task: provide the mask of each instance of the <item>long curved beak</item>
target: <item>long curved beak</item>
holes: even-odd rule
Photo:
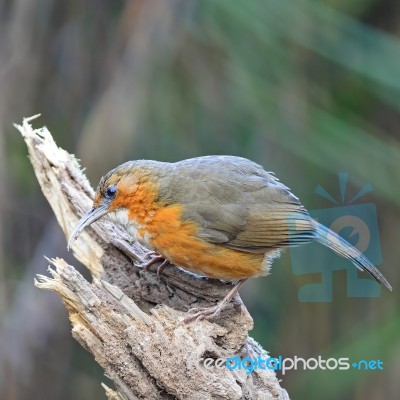
[[[68,251],[85,228],[90,225],[101,217],[107,213],[108,204],[104,204],[97,207],[98,208],[93,208],[86,212],[77,223],[74,228],[73,232],[72,232],[68,241],[68,247],[67,245]]]

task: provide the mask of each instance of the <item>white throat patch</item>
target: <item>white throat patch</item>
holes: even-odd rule
[[[127,209],[120,209],[116,211],[109,213],[109,217],[114,221],[122,225],[126,229],[128,233],[133,239],[146,246],[151,248],[149,241],[150,237],[144,236],[146,237],[142,237],[138,232],[142,227],[135,219],[129,219],[129,213]]]

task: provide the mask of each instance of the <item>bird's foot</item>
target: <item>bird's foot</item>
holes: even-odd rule
[[[148,251],[144,256],[145,259],[150,258],[150,259],[155,256],[160,256],[160,254],[155,251],[151,250],[152,251]]]
[[[241,287],[246,282],[247,278],[239,281],[229,292],[217,305],[210,307],[203,307],[190,309],[187,313],[187,316],[183,319],[182,323],[188,323],[194,320],[198,321],[204,319],[213,319],[219,316],[222,311],[229,307],[230,302]]]
[[[157,275],[159,276],[165,267],[171,263],[157,252],[151,251],[145,255],[145,258],[150,258],[150,260],[141,264],[141,267],[146,271],[148,271],[152,265],[160,261],[162,261],[162,263],[158,266],[157,271]]]
[[[215,306],[209,307],[200,307],[191,309],[187,312],[187,316],[183,319],[182,323],[188,323],[194,320],[198,321],[203,319],[207,319],[207,320],[216,318],[220,315],[221,311],[225,310],[229,306],[229,302],[225,302],[223,300]]]

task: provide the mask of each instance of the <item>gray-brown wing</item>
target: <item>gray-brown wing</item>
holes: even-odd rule
[[[171,202],[178,202],[184,205],[183,219],[197,222],[199,226],[199,235],[206,240],[213,243],[218,243],[231,248],[251,252],[264,252],[269,249],[301,244],[311,241],[315,236],[315,224],[297,198],[271,174],[265,171],[256,164],[250,163],[251,168],[246,168],[246,164],[238,165],[237,161],[233,167],[228,163],[218,171],[205,168],[185,168],[185,175],[180,171],[179,178],[172,182],[173,188],[169,187],[168,193],[172,194]]]

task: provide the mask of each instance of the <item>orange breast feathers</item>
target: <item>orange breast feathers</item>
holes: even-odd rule
[[[157,202],[157,190],[155,184],[147,180],[136,182],[120,182],[119,189],[121,194],[118,199],[114,202],[113,207],[117,214],[121,212],[116,210],[123,207],[127,212],[127,216],[119,219],[126,227],[133,237],[154,250],[173,263],[193,272],[210,277],[224,279],[242,279],[254,276],[267,275],[269,270],[269,262],[268,255],[244,252],[227,248],[220,244],[214,244],[199,238],[197,222],[182,220],[183,206],[179,204],[167,205]]]
[[[182,206],[177,204],[158,209],[156,214],[150,223],[139,229],[139,235],[148,234],[150,245],[156,249],[163,256],[175,264],[183,267],[193,272],[215,278],[226,279],[241,279],[253,276],[264,275],[268,273],[269,264],[264,254],[247,253],[227,248],[220,244],[216,244],[210,243],[198,237],[198,228],[195,222],[182,220]]]

